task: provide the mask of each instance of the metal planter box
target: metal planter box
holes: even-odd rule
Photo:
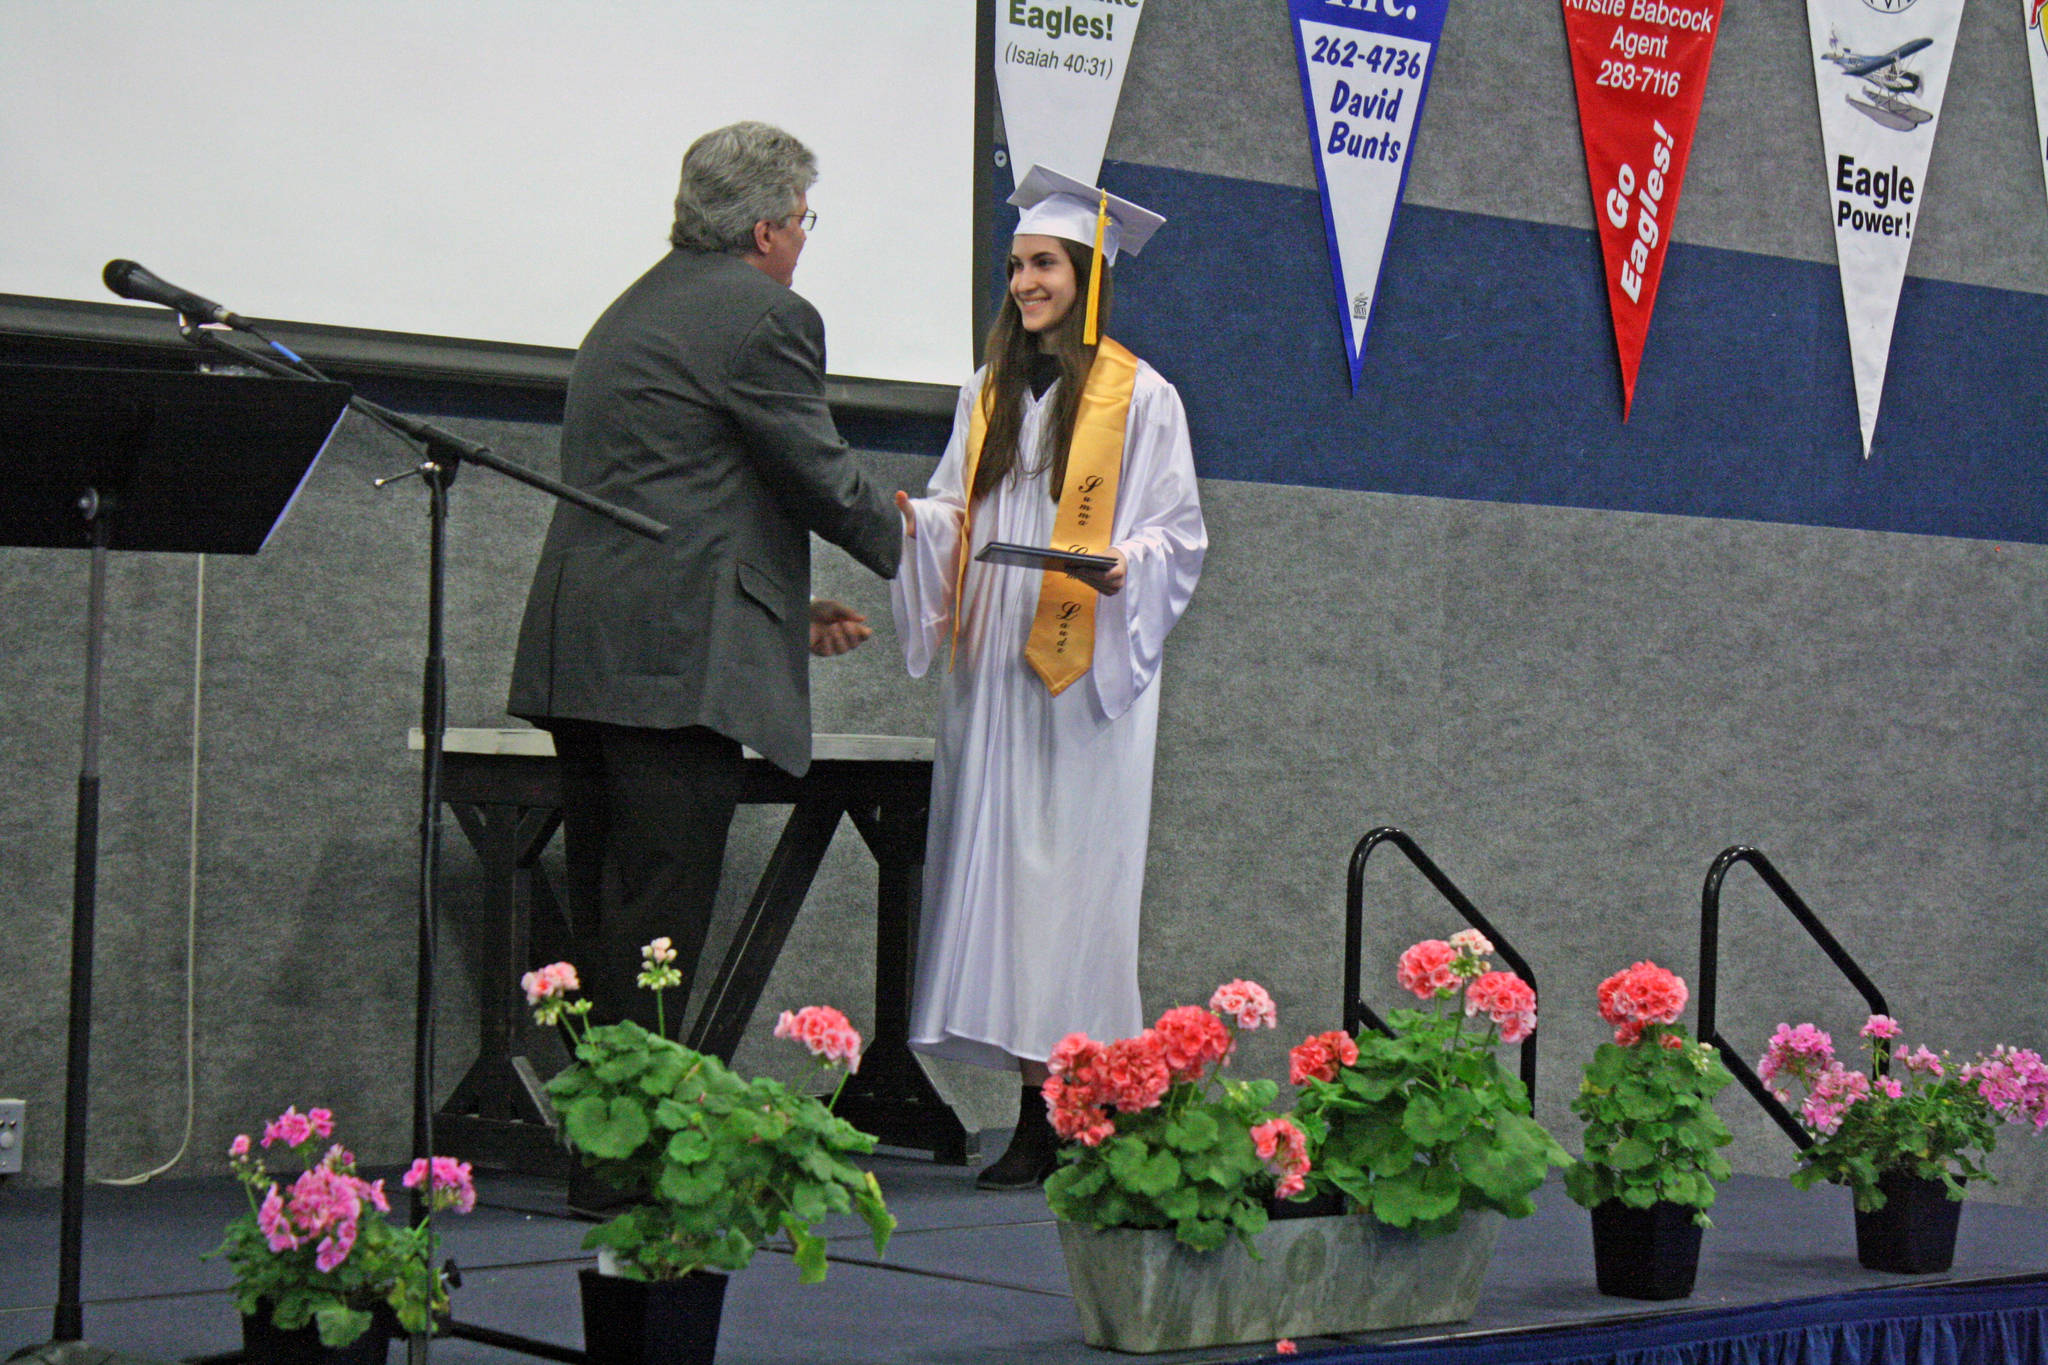
[[[1263,1260],[1254,1260],[1234,1238],[1217,1252],[1194,1252],[1177,1242],[1171,1229],[1096,1229],[1064,1223],[1058,1225],[1069,1279],[1087,1344],[1136,1354],[1307,1335],[1325,1335],[1465,1320],[1474,1312],[1501,1221],[1498,1213],[1466,1213],[1457,1231],[1428,1239],[1357,1214],[1276,1221],[1254,1239]]]

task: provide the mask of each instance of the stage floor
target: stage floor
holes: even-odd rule
[[[1011,1362],[1046,1365],[1125,1358],[1085,1346],[1068,1296],[1057,1236],[1041,1194],[978,1194],[967,1170],[880,1157],[876,1170],[901,1225],[884,1258],[876,1258],[859,1223],[834,1228],[832,1269],[824,1285],[802,1288],[787,1255],[764,1253],[729,1288],[718,1355],[719,1365],[888,1365],[895,1362]],[[1971,1201],[1964,1210],[1955,1267],[1945,1276],[1905,1277],[1865,1271],[1856,1264],[1848,1194],[1832,1187],[1801,1193],[1779,1180],[1738,1176],[1725,1186],[1706,1237],[1696,1294],[1674,1306],[1603,1298],[1593,1287],[1588,1219],[1552,1181],[1534,1218],[1505,1224],[1477,1315],[1464,1325],[1346,1338],[1351,1343],[1455,1337],[1775,1302],[1861,1289],[1973,1280],[2048,1271],[2048,1212]],[[88,1195],[84,1274],[87,1340],[95,1345],[168,1361],[238,1349],[239,1330],[223,1265],[203,1260],[243,1196],[226,1177],[132,1189],[94,1187]],[[445,1243],[464,1271],[455,1306],[457,1320],[577,1349],[582,1341],[574,1271],[592,1261],[578,1246],[586,1226],[568,1216],[558,1183],[485,1172],[476,1214],[445,1219]],[[57,1192],[0,1185],[0,1358],[49,1338],[56,1288]],[[440,1339],[432,1359],[452,1365],[507,1365],[520,1357],[469,1340]],[[1165,1362],[1237,1362],[1269,1356],[1272,1342],[1147,1357]],[[1000,1151],[1002,1134],[989,1134],[983,1150]],[[1303,1353],[1334,1341],[1303,1338]]]

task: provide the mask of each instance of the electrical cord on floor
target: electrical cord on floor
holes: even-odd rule
[[[202,697],[204,642],[206,555],[196,555],[193,664],[189,770],[185,1020],[184,1039],[185,1109],[183,1130],[177,1152],[161,1165],[135,1175],[99,1179],[95,1183],[108,1186],[139,1186],[173,1169],[185,1158],[194,1133],[196,1102],[196,946]]]

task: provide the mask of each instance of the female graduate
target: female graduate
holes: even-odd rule
[[[1020,1116],[1011,1147],[976,1179],[982,1189],[1035,1186],[1054,1168],[1056,1144],[1039,1091],[1052,1050],[1071,1031],[1110,1041],[1141,1030],[1136,943],[1148,835],[1163,642],[1192,597],[1207,544],[1183,409],[1174,388],[1100,329],[1110,310],[1109,263],[1141,247],[1163,218],[1078,181],[1035,166],[1009,201],[1023,209],[1008,261],[1008,291],[987,343],[988,364],[962,388],[951,438],[924,499],[898,494],[908,540],[891,600],[912,677],[939,663],[943,680],[910,1045],[922,1052],[1021,1073]],[[985,560],[980,552],[996,543],[1092,552],[1107,562],[1063,570]]]

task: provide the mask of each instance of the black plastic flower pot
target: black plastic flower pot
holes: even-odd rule
[[[1885,1206],[1873,1212],[1856,1211],[1855,1224],[1859,1263],[1866,1268],[1894,1273],[1923,1274],[1949,1270],[1953,1260],[1962,1202],[1948,1198],[1946,1184],[1901,1171],[1888,1171],[1880,1177],[1879,1188],[1886,1196]]]
[[[1695,1282],[1703,1230],[1693,1221],[1695,1210],[1689,1206],[1661,1201],[1641,1210],[1614,1200],[1606,1200],[1590,1210],[1597,1286],[1602,1295],[1645,1300],[1665,1300],[1689,1297]]]
[[[342,1347],[327,1347],[320,1340],[316,1324],[290,1330],[278,1329],[273,1323],[268,1302],[255,1314],[241,1316],[244,1356],[249,1365],[384,1365],[397,1324],[388,1311],[373,1311],[371,1325],[354,1342]]]
[[[579,1272],[586,1353],[591,1365],[710,1365],[714,1362],[727,1275],[700,1270],[674,1280],[652,1281],[629,1280],[586,1269]]]

